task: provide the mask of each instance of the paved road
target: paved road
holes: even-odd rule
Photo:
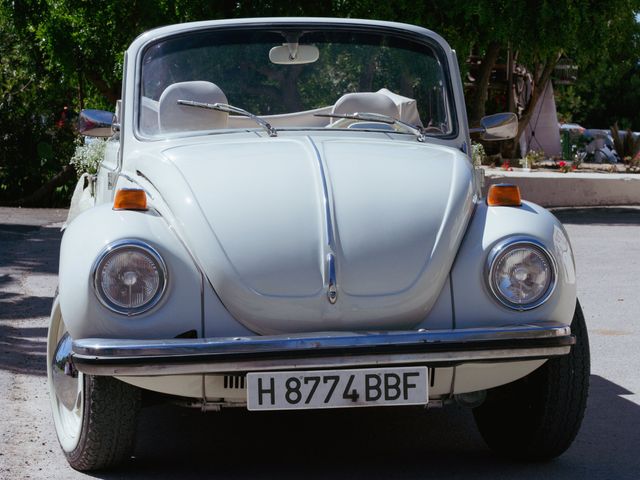
[[[86,475],[70,470],[59,450],[50,418],[44,360],[47,317],[56,283],[59,226],[66,212],[57,210],[0,209],[0,479],[151,478],[268,478],[431,478],[487,478],[638,479],[640,470],[640,339],[638,276],[640,269],[640,209],[595,209],[556,212],[566,225],[575,250],[579,279],[579,292],[590,330],[592,351],[591,395],[583,428],[571,449],[554,462],[530,465],[503,461],[490,453],[475,430],[469,411],[456,407],[440,410],[377,410],[247,415],[237,412],[206,414],[163,406],[148,407],[142,415],[135,457],[123,470]]]

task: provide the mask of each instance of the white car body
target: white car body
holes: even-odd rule
[[[93,204],[69,223],[61,245],[59,294],[54,305],[52,321],[62,323],[73,341],[71,356],[75,367],[86,375],[111,376],[141,388],[173,395],[206,409],[247,405],[246,385],[227,379],[254,372],[427,365],[429,369],[429,404],[437,405],[462,394],[487,390],[527,376],[551,357],[568,354],[573,338],[569,327],[576,307],[576,277],[569,240],[561,224],[543,208],[524,201],[520,207],[488,206],[470,158],[470,139],[456,54],[440,36],[423,28],[387,22],[333,19],[261,19],[197,22],[160,28],[139,36],[128,49],[125,59],[122,103],[116,115],[120,133],[111,138],[97,176]],[[385,131],[324,128],[281,128],[286,120],[265,116],[278,131],[275,138],[245,117],[228,117],[243,128],[216,133],[147,135],[137,122],[140,114],[141,62],[146,48],[164,39],[213,29],[264,28],[279,24],[376,30],[427,41],[439,47],[450,84],[448,117],[456,121],[451,134],[424,138]],[[95,291],[96,262],[114,245],[132,240],[153,247],[166,264],[166,288],[155,306],[138,315],[119,314],[106,307]],[[488,263],[500,246],[518,239],[536,243],[550,255],[555,280],[547,298],[534,308],[509,308],[495,299],[487,279]],[[113,210],[114,193],[125,188],[145,190],[148,210]],[[374,345],[362,355],[349,350],[349,341],[356,343],[371,334],[377,335]],[[395,352],[391,339],[378,351],[384,336],[398,335],[398,346],[411,336],[412,348]],[[454,341],[457,348],[429,350],[430,346]],[[54,335],[48,346],[53,353],[60,338]],[[173,348],[187,354],[179,357],[164,354]],[[231,353],[220,361],[215,354]],[[475,348],[459,348],[468,341]]]

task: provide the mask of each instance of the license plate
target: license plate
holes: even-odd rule
[[[396,368],[308,371],[296,371],[247,374],[247,410],[270,410],[313,409],[397,405],[417,405],[426,404],[428,400],[428,378],[427,367],[402,367]]]

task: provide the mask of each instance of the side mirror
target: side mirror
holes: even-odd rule
[[[514,138],[517,134],[518,128],[518,119],[516,114],[512,113],[500,113],[492,115],[486,116],[481,119],[481,127],[470,129],[470,133],[480,133],[480,139],[487,141],[506,140]]]
[[[114,113],[99,110],[85,109],[80,112],[77,129],[83,135],[97,137],[110,137],[113,135],[114,117]]]

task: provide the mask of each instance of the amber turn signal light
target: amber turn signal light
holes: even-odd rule
[[[134,189],[124,188],[116,191],[114,202],[113,210],[147,210],[147,199],[145,191],[140,189]]]
[[[487,205],[492,206],[521,206],[521,198],[518,186],[509,184],[498,184],[494,185],[491,185],[488,191],[487,198]]]

